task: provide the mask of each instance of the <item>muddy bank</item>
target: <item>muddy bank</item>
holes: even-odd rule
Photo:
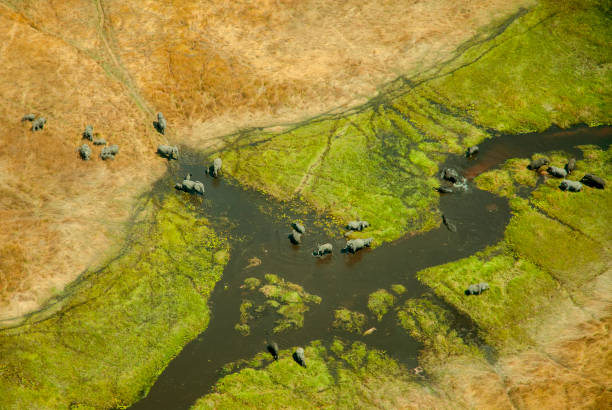
[[[205,181],[207,190],[202,206],[204,211],[214,221],[232,221],[232,238],[233,251],[222,280],[215,289],[211,298],[213,317],[207,330],[183,349],[162,374],[145,399],[135,404],[133,408],[186,408],[207,391],[215,382],[223,365],[236,360],[250,357],[264,349],[265,338],[272,337],[284,347],[303,344],[315,338],[329,342],[335,335],[347,340],[359,340],[384,351],[408,367],[414,367],[420,345],[397,326],[395,314],[388,314],[379,323],[369,313],[366,327],[375,326],[378,330],[368,336],[357,336],[332,329],[333,310],[342,307],[367,313],[367,296],[378,288],[390,289],[392,284],[401,283],[408,289],[399,300],[418,297],[428,290],[415,277],[416,272],[428,267],[463,258],[501,240],[510,217],[507,201],[470,185],[466,192],[441,196],[439,209],[458,227],[455,234],[443,226],[426,233],[403,238],[373,250],[367,250],[356,255],[346,255],[336,252],[346,243],[342,237],[329,238],[322,227],[315,227],[315,215],[302,216],[308,230],[301,246],[295,247],[288,242],[290,215],[281,219],[271,210],[277,205],[257,192],[241,190],[224,178],[213,180],[205,174],[204,160],[196,154],[185,155],[166,182],[167,186],[190,171],[194,179]],[[301,285],[307,290],[322,297],[322,304],[313,307],[306,315],[303,328],[276,336],[269,336],[274,317],[268,316],[251,329],[251,335],[243,337],[233,328],[239,318],[239,308],[243,295],[240,286],[246,277],[261,277],[265,273],[274,273]],[[574,146],[580,144],[606,146],[612,142],[610,127],[596,129],[580,128],[564,131],[548,130],[540,142],[537,134],[525,136],[503,136],[481,145],[481,153],[474,159],[452,156],[444,166],[453,166],[473,177],[473,169],[488,169],[510,158],[540,151],[563,150],[580,156]],[[336,251],[331,258],[317,260],[310,255],[316,243],[332,242]],[[259,266],[246,269],[252,257],[262,259]],[[530,152],[524,141],[538,140]]]

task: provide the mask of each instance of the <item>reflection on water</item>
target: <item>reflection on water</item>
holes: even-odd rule
[[[419,344],[397,326],[395,314],[391,311],[380,323],[370,319],[366,327],[376,326],[377,330],[368,336],[350,334],[332,329],[333,311],[340,307],[365,312],[369,293],[381,288],[389,289],[392,284],[401,283],[408,289],[402,297],[417,297],[428,290],[415,279],[415,273],[424,268],[460,259],[499,241],[510,218],[507,201],[470,186],[466,192],[442,195],[440,201],[441,212],[456,225],[457,232],[451,232],[444,226],[423,234],[403,238],[373,250],[367,249],[354,255],[340,253],[346,242],[341,236],[330,238],[322,228],[316,228],[312,216],[304,218],[307,231],[300,246],[291,245],[287,237],[292,228],[273,217],[276,204],[256,192],[242,190],[222,178],[215,180],[205,175],[206,163],[196,154],[186,154],[172,171],[172,175],[160,182],[159,190],[166,192],[172,190],[173,183],[188,172],[206,185],[205,200],[193,199],[213,221],[224,219],[232,222],[232,237],[242,237],[231,241],[231,257],[221,281],[215,288],[210,300],[212,315],[208,329],[186,346],[161,375],[145,399],[132,406],[145,409],[188,408],[195,400],[208,392],[219,376],[218,372],[224,364],[265,351],[265,341],[274,324],[273,314],[256,322],[249,336],[243,337],[233,329],[239,318],[239,308],[243,295],[240,285],[246,277],[262,277],[266,273],[274,273],[287,280],[302,285],[307,292],[321,296],[323,300],[320,305],[314,305],[306,314],[303,328],[273,336],[281,349],[305,344],[314,339],[331,340],[335,335],[350,340],[361,340],[373,347],[387,351],[391,356],[410,367],[416,366]],[[584,144],[597,144],[607,148],[611,141],[611,127],[594,129],[580,128],[565,131],[551,130],[544,133],[502,137],[480,144],[480,153],[473,159],[452,156],[445,165],[454,167],[470,178],[513,157],[526,157],[535,152],[566,150],[579,159],[581,153],[573,146]],[[319,259],[312,256],[312,251],[319,243],[332,242],[334,249],[333,256]]]

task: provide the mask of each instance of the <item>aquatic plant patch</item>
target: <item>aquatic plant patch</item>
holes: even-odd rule
[[[273,311],[280,317],[275,321],[274,334],[291,329],[297,329],[303,327],[304,315],[312,304],[319,304],[321,300],[320,296],[309,294],[299,285],[284,280],[273,274],[266,274],[264,282],[257,278],[247,278],[241,287],[252,294],[254,300],[258,295],[264,297],[260,304],[246,298],[240,305],[240,318],[234,329],[245,336],[250,334],[250,327],[252,322],[269,310]]]
[[[365,314],[344,308],[341,308],[334,311],[334,320],[332,324],[334,328],[350,332],[358,333],[362,333],[364,327],[367,321]]]
[[[67,288],[63,306],[53,315],[45,318],[35,314],[21,326],[0,331],[0,401],[5,408],[67,408],[73,406],[96,408],[115,408],[129,405],[145,395],[151,385],[173,357],[191,340],[207,327],[210,315],[207,303],[210,293],[221,276],[229,255],[228,243],[210,227],[208,221],[173,194],[158,203],[148,199],[140,220],[134,227],[130,243],[124,252],[99,272],[87,272],[81,280]]]

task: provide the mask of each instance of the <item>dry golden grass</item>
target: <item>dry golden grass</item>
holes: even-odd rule
[[[37,308],[45,299],[61,289],[87,267],[94,266],[108,256],[109,246],[121,242],[121,224],[128,218],[134,197],[164,171],[164,165],[153,155],[156,138],[145,126],[144,116],[126,95],[123,85],[108,77],[98,63],[62,40],[34,29],[20,16],[0,6],[0,53],[3,62],[0,66],[0,116],[3,120],[3,133],[0,148],[0,202],[0,218],[3,228],[0,234],[0,248],[3,255],[0,276],[0,319],[12,318]],[[100,149],[96,147],[91,161],[81,161],[75,151],[81,143],[81,133],[86,123],[92,123],[101,136],[121,147],[116,160],[103,162],[98,156]],[[32,133],[29,122],[20,122],[21,116],[30,112],[44,116],[48,121],[43,131]]]

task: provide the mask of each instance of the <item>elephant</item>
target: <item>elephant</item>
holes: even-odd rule
[[[305,229],[304,225],[301,224],[297,222],[295,222],[291,224],[291,225],[293,229],[301,234],[303,234],[305,233]]]
[[[183,191],[189,193],[196,193],[204,196],[205,189],[203,184],[199,181],[192,181],[189,173],[182,182],[175,184],[175,189]]]
[[[583,184],[593,188],[604,189],[605,187],[605,182],[601,177],[591,174],[587,174],[579,181]]]
[[[567,180],[563,180],[559,186],[560,189],[564,191],[574,192],[578,192],[582,190],[582,185],[581,183],[577,181]]]
[[[551,166],[547,168],[548,175],[549,174],[553,176],[553,177],[560,178],[565,178],[567,175],[567,171],[564,169],[552,166]]]
[[[451,188],[447,187],[440,186],[436,188],[434,188],[437,192],[446,194],[451,193],[453,193],[453,191]]]
[[[93,142],[94,145],[106,145],[107,143],[108,142],[104,139],[103,138],[99,139],[94,139]]]
[[[279,351],[277,343],[273,342],[267,344],[267,349],[269,353],[273,356],[274,360],[278,360],[278,355]]]
[[[42,130],[47,121],[46,118],[42,117],[38,117],[40,118],[35,119],[32,124],[32,131],[35,131]]]
[[[488,283],[484,282],[481,283],[469,285],[467,290],[465,292],[466,295],[479,295],[484,292],[484,291],[489,289],[489,287]]]
[[[298,348],[297,348],[293,355],[294,360],[300,365],[304,367],[306,367],[304,349],[300,347]]]
[[[91,125],[87,125],[82,135],[83,138],[89,140],[89,141],[93,141],[93,126]]]
[[[445,168],[442,172],[441,177],[445,180],[452,182],[453,184],[462,183],[463,183],[465,179],[461,176],[459,174],[455,169],[451,168]]]
[[[80,155],[83,160],[89,160],[92,152],[90,147],[86,144],[83,144],[83,145],[79,147],[78,151]]]
[[[288,236],[288,237],[292,244],[297,245],[299,245],[301,242],[301,238],[302,234],[299,232],[295,230],[293,230]]]
[[[370,247],[373,241],[373,238],[366,238],[364,239],[354,239],[347,241],[346,248],[345,246],[344,250],[352,253],[355,253],[360,250],[366,247]]]
[[[222,162],[221,158],[216,158],[213,162],[209,169],[209,174],[214,177],[218,177],[219,170],[220,172],[222,168]]]
[[[157,121],[154,121],[153,124],[155,128],[160,134],[164,135],[167,124],[165,118],[161,112],[157,112]]]
[[[457,230],[456,226],[451,222],[447,219],[445,215],[442,215],[443,224],[447,227],[448,230],[452,232],[456,232]]]
[[[369,222],[365,221],[351,221],[347,223],[346,229],[356,231],[361,231],[366,228],[370,226]]]
[[[571,158],[565,166],[565,169],[568,175],[572,173],[575,170],[576,166],[576,160],[575,158]]]
[[[322,245],[318,245],[318,249],[313,250],[313,256],[323,256],[327,254],[331,254],[333,250],[333,247],[331,243],[326,243]]]
[[[22,122],[26,121],[30,121],[30,122],[34,121],[35,117],[35,115],[31,113],[29,114],[24,115],[21,119]]]
[[[541,167],[549,164],[549,163],[548,159],[544,158],[539,158],[539,159],[531,161],[529,165],[528,164],[528,169],[533,170],[537,170]]]
[[[475,155],[479,152],[479,147],[477,146],[471,146],[473,147],[468,147],[465,153],[468,158]]]
[[[157,153],[161,156],[171,160],[172,159],[178,160],[178,158],[179,152],[177,147],[175,146],[162,145],[158,145],[157,149]]]
[[[110,145],[112,146],[104,147],[102,150],[100,156],[103,160],[110,159],[114,159],[116,154],[117,154],[119,149],[118,145]]]

